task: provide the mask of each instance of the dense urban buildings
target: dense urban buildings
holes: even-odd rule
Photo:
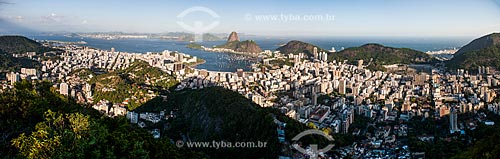
[[[415,0],[380,2],[375,0],[306,2],[302,1],[240,1],[234,4],[223,1],[77,1],[65,2],[52,0],[36,1],[0,0],[0,155],[4,158],[265,158],[293,159],[342,158],[408,159],[443,158],[500,158],[500,94],[500,21],[498,0],[474,1],[466,0],[442,1]]]
[[[382,145],[392,145],[384,149],[389,150],[395,147],[403,148],[403,144],[397,138],[407,136],[408,129],[406,124],[398,124],[376,128],[374,132],[369,132],[358,127],[351,128],[352,124],[357,120],[355,116],[378,123],[385,123],[398,121],[407,121],[416,116],[427,118],[449,118],[449,133],[455,133],[476,127],[470,123],[462,123],[459,116],[463,113],[475,112],[483,107],[498,114],[498,103],[491,103],[497,97],[498,76],[488,67],[480,66],[476,75],[460,69],[453,74],[439,67],[425,66],[420,72],[409,65],[386,66],[396,71],[385,72],[366,69],[362,59],[355,65],[346,64],[346,61],[326,61],[326,53],[318,53],[315,47],[311,59],[303,54],[287,55],[275,51],[273,57],[267,57],[268,51],[263,52],[263,62],[253,65],[251,72],[239,69],[234,72],[220,72],[189,68],[184,64],[200,62],[196,58],[182,53],[169,52],[140,54],[117,52],[113,48],[109,51],[73,45],[62,45],[63,52],[58,60],[41,61],[43,70],[22,68],[20,72],[13,72],[6,75],[10,85],[21,80],[47,80],[52,81],[61,94],[75,98],[79,102],[92,104],[93,108],[109,116],[125,116],[134,124],[145,127],[144,121],[155,123],[172,117],[172,112],[145,112],[138,113],[127,109],[127,104],[138,97],[132,96],[119,103],[114,103],[105,98],[94,102],[95,86],[71,72],[83,68],[117,70],[125,69],[137,60],[143,61],[150,65],[175,76],[180,83],[175,90],[192,89],[200,89],[205,87],[220,86],[239,93],[261,106],[277,108],[285,115],[306,125],[335,134],[353,134],[363,136],[375,132],[375,136],[359,142],[372,146],[361,148],[346,147],[339,150],[355,156],[371,156],[378,153]],[[293,61],[292,65],[274,65],[269,62],[280,61]],[[149,100],[156,96],[153,91],[149,90]],[[110,87],[98,91],[117,91]],[[155,138],[161,137],[159,132],[155,131]],[[495,124],[490,121],[485,121],[490,125]],[[402,68],[405,73],[398,73]],[[394,155],[387,152],[381,154]],[[90,79],[94,75],[89,74]],[[407,155],[411,155],[409,150]]]

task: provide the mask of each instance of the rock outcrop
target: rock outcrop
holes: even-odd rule
[[[236,41],[240,41],[240,40],[236,32],[232,31],[234,32],[231,32],[227,40],[228,44],[230,42]]]
[[[256,42],[252,40],[241,41],[240,43],[239,38],[236,32],[232,32],[229,37],[227,43],[223,45],[216,46],[217,48],[221,48],[230,49],[236,52],[245,53],[257,54],[262,52],[262,49],[258,46]]]

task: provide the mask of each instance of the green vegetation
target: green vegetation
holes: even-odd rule
[[[18,71],[21,67],[30,68],[40,68],[40,63],[36,61],[25,58],[24,57],[18,58],[13,57],[12,54],[16,54],[30,52],[42,53],[50,51],[59,51],[59,50],[46,47],[42,46],[41,44],[34,41],[25,37],[19,36],[0,36],[0,72]]]
[[[499,137],[500,127],[497,123],[500,123],[500,116],[492,113],[487,110],[481,109],[476,113],[463,113],[458,115],[459,122],[472,122],[474,117],[477,117],[478,114],[485,113],[487,118],[485,119],[496,123],[492,126],[488,126],[481,122],[477,123],[477,127],[473,130],[466,129],[464,136],[459,133],[449,134],[449,118],[445,117],[434,121],[432,118],[423,119],[422,117],[413,117],[408,124],[409,128],[408,139],[408,145],[413,152],[426,152],[426,158],[491,158],[489,159],[497,158],[500,154],[500,150],[498,138]],[[426,135],[433,136],[435,140],[429,141],[422,141],[417,138],[420,135]]]
[[[278,66],[281,67],[285,65],[290,66],[294,66],[294,63],[289,60],[283,59],[275,59],[277,60],[273,60],[269,61],[269,64],[274,66]]]
[[[230,142],[243,141],[256,141],[267,142],[267,148],[235,149],[198,149],[207,154],[212,158],[225,158],[230,155],[233,158],[275,158],[279,155],[281,150],[286,147],[278,143],[278,138],[276,130],[277,126],[273,121],[274,117],[283,122],[287,123],[286,128],[286,140],[290,142],[293,137],[303,131],[308,129],[305,125],[283,115],[279,110],[272,108],[262,108],[238,93],[219,87],[211,87],[198,90],[186,90],[169,94],[166,101],[160,97],[155,98],[144,105],[135,110],[138,112],[157,112],[163,110],[166,112],[174,111],[175,118],[168,121],[168,124],[158,124],[160,129],[164,129],[163,125],[169,125],[162,134],[167,134],[171,139],[178,140],[188,135],[192,141],[219,141],[221,140]],[[300,140],[303,143],[320,143],[322,147],[328,143],[323,138],[316,136],[307,136]]]
[[[267,142],[267,148],[218,149],[199,149],[214,158],[225,158],[230,155],[233,158],[276,158],[278,154],[279,150],[276,128],[271,114],[249,100],[237,93],[218,87],[212,87],[199,90],[187,90],[173,93],[168,95],[168,100],[166,101],[159,97],[150,101],[143,106],[137,109],[137,111],[154,111],[165,110],[168,112],[175,110],[176,117],[169,122],[169,126],[165,133],[175,140],[182,139],[183,135],[188,135],[192,141],[226,141],[230,142],[257,141]]]
[[[181,150],[175,147],[168,139],[164,138],[155,140],[150,133],[133,125],[128,124],[128,120],[123,117],[111,118],[102,116],[94,109],[79,105],[74,101],[57,93],[50,83],[42,82],[33,84],[23,81],[16,84],[14,89],[7,90],[4,92],[0,93],[0,124],[1,133],[0,144],[0,155],[4,158],[68,158],[163,158],[167,156],[170,158],[202,158],[202,155],[186,150]]]
[[[477,70],[478,66],[486,66],[493,67],[497,69],[500,69],[500,56],[500,45],[495,45],[497,46],[492,46],[488,47],[478,50],[471,51],[461,54],[457,55],[446,63],[446,66],[451,69],[456,69],[461,68],[469,70]]]
[[[309,56],[313,56],[313,52],[315,46],[316,47],[318,52],[327,52],[327,50],[325,50],[319,47],[312,44],[300,41],[294,40],[292,40],[285,45],[278,48],[277,50],[281,52],[279,53],[286,54],[293,54],[304,53]]]
[[[177,82],[174,77],[161,70],[161,69],[150,66],[149,64],[143,61],[139,60],[138,60],[133,63],[127,68],[123,70],[119,71],[119,73],[123,74],[127,74],[128,78],[128,79],[132,80],[133,83],[140,85],[150,85],[148,86],[167,88],[171,87],[177,84]]]
[[[188,66],[194,66],[205,63],[206,61],[202,59],[198,58],[197,58],[196,62],[184,63],[182,63]]]
[[[453,134],[449,134],[449,121],[447,117],[442,118],[438,120],[434,120],[430,118],[423,120],[422,117],[415,117],[410,120],[408,125],[409,129],[408,136],[408,142],[411,151],[418,152],[426,152],[426,158],[449,158],[458,153],[466,148],[462,141],[455,139],[459,136]],[[422,135],[426,135],[433,136],[435,140],[427,142],[419,140],[417,137]]]
[[[82,68],[74,70],[70,73],[69,72],[69,76],[73,76],[74,75],[80,78],[81,79],[86,80],[90,80],[90,76],[95,77],[96,75],[93,71],[87,68]]]
[[[217,48],[221,48],[230,49],[239,52],[258,53],[262,52],[261,48],[259,47],[255,41],[251,40],[248,40],[244,41],[235,41],[227,42],[226,44],[222,45],[214,46]]]
[[[190,43],[185,47],[193,49],[202,50],[203,49],[202,45],[195,43]]]
[[[90,83],[95,85],[94,101],[97,102],[104,99],[114,103],[121,103],[128,99],[128,110],[133,110],[142,104],[151,99],[147,90],[151,90],[156,93],[167,90],[178,83],[173,76],[170,75],[157,68],[151,66],[146,62],[138,60],[134,62],[131,66],[126,69],[96,76],[90,80]]]
[[[18,71],[22,68],[39,68],[41,64],[38,62],[30,59],[24,58],[16,58],[11,55],[3,53],[2,53],[0,49],[0,72],[5,72]]]
[[[486,110],[479,111],[484,112],[487,116],[487,120],[495,122],[495,125],[491,126],[488,126],[481,122],[476,129],[470,134],[475,141],[472,146],[467,147],[465,150],[463,149],[455,154],[453,158],[477,158],[492,159],[500,157],[500,142],[498,139],[500,136],[499,131],[500,133],[500,125],[497,123],[500,123],[500,116]]]
[[[358,60],[364,60],[365,65],[369,64],[366,68],[374,70],[384,70],[383,65],[400,64],[410,64],[419,63],[419,64],[436,62],[436,59],[435,59],[429,55],[422,52],[406,48],[396,48],[388,47],[378,44],[367,44],[360,47],[356,47],[348,48],[339,52],[329,54],[327,58],[331,61],[335,60],[340,61],[348,60],[348,63],[353,64],[357,64]]]
[[[52,51],[59,51],[59,50],[46,47],[42,46],[41,44],[37,42],[22,36],[0,36],[0,50],[4,50],[2,51],[9,54],[13,54],[31,52],[42,53]]]
[[[232,49],[234,50],[237,46],[239,43],[239,41],[233,41],[229,42],[225,43],[227,44],[219,45],[215,46],[215,48],[221,48]]]
[[[500,58],[498,58],[500,55],[500,33],[493,33],[474,40],[460,49],[454,56],[452,59],[446,62],[446,66],[451,69],[456,69],[461,68],[469,70],[477,69],[478,66],[482,66],[493,67],[500,70]]]

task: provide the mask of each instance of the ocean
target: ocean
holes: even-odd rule
[[[205,69],[211,71],[216,71],[233,72],[239,69],[249,70],[252,63],[256,62],[256,59],[251,59],[245,56],[226,53],[222,53],[208,52],[186,48],[186,46],[189,42],[176,41],[172,40],[152,39],[117,39],[111,40],[88,38],[57,36],[33,36],[32,39],[41,40],[54,40],[72,42],[83,41],[87,42],[86,46],[92,47],[105,50],[109,50],[114,47],[116,51],[136,53],[159,52],[165,50],[176,51],[184,53],[204,59],[206,62],[195,67],[199,69]],[[469,39],[463,38],[379,38],[373,37],[363,38],[357,37],[353,38],[347,37],[271,37],[249,36],[242,36],[240,40],[245,40],[249,39],[253,40],[264,50],[274,50],[283,44],[291,40],[298,40],[314,44],[324,49],[330,50],[333,46],[337,51],[344,48],[360,46],[367,43],[379,43],[387,46],[396,47],[402,47],[409,48],[421,51],[432,51],[444,49],[459,48],[467,43]],[[209,42],[202,42],[201,44],[207,47],[223,44],[226,41],[213,41]]]

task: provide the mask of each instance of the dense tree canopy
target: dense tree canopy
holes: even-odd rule
[[[33,84],[24,81],[16,84],[15,89],[5,91],[0,94],[0,128],[1,132],[0,151],[0,156],[9,158],[12,157],[35,158],[163,158],[167,156],[170,158],[203,158],[201,154],[194,153],[188,150],[181,150],[174,146],[167,138],[157,139],[155,140],[149,132],[136,126],[129,124],[127,119],[123,117],[112,118],[104,117],[96,111],[91,108],[76,104],[73,100],[59,94],[52,88],[50,83],[42,82]]]

